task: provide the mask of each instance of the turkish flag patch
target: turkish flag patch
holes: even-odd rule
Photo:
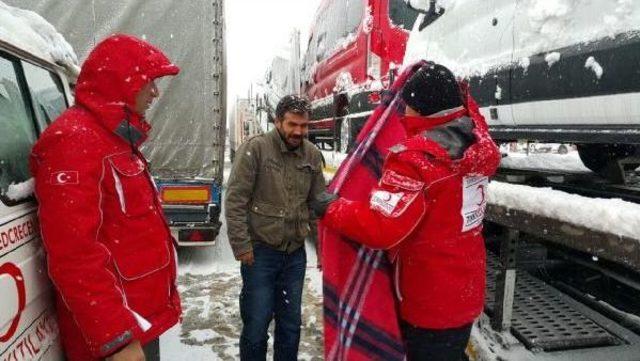
[[[79,184],[79,171],[60,171],[58,172],[52,173],[50,183],[54,185],[68,185]]]

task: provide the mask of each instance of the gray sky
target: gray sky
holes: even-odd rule
[[[252,81],[261,80],[272,58],[277,54],[282,53],[288,42],[293,27],[300,29],[302,34],[301,43],[305,44],[310,25],[320,0],[225,0],[226,9],[228,98],[228,104],[232,105],[237,96],[246,97]]]

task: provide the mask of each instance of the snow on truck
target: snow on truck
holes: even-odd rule
[[[302,91],[312,102],[311,122],[309,128],[309,139],[317,145],[345,152],[351,145],[366,120],[380,100],[382,91],[388,86],[395,70],[402,62],[409,33],[418,13],[410,8],[401,0],[323,0],[318,8],[308,41],[307,50],[302,62]]]
[[[638,153],[640,141],[640,7],[635,0],[598,0],[590,2],[525,0],[497,0],[489,2],[480,0],[408,0],[411,7],[422,13],[416,23],[407,46],[406,63],[421,58],[443,63],[469,82],[471,90],[491,128],[492,136],[499,142],[522,140],[576,144],[581,160],[589,169],[615,182],[624,182],[625,173],[639,167]]]
[[[183,246],[213,245],[221,225],[219,221],[223,176],[226,105],[225,85],[224,20],[222,0],[198,0],[185,3],[169,0],[154,1],[120,0],[115,1],[53,0],[37,0],[31,1],[9,0],[13,5],[28,8],[42,14],[67,38],[82,58],[104,37],[117,32],[128,33],[149,41],[160,48],[181,70],[180,75],[170,80],[160,80],[161,95],[147,115],[153,125],[151,137],[141,149],[149,161],[152,174],[157,184],[164,211],[175,239]]]

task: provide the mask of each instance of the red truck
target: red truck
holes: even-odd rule
[[[302,90],[312,102],[312,109],[309,139],[323,149],[329,148],[341,151],[347,151],[367,118],[380,100],[380,92],[387,87],[395,69],[402,63],[410,30],[419,14],[401,0],[323,0],[317,11],[311,30],[302,67]]]

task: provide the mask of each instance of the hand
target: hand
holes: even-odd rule
[[[106,358],[106,361],[145,361],[146,359],[144,354],[143,349],[139,341],[135,340],[121,350],[115,354],[111,356]]]
[[[253,251],[249,251],[249,252],[243,254],[237,257],[237,258],[241,263],[245,265],[252,266],[254,263],[254,255]]]
[[[318,217],[323,217],[331,203],[338,199],[337,195],[324,191],[316,196],[314,200],[310,202],[310,207],[313,211]]]

